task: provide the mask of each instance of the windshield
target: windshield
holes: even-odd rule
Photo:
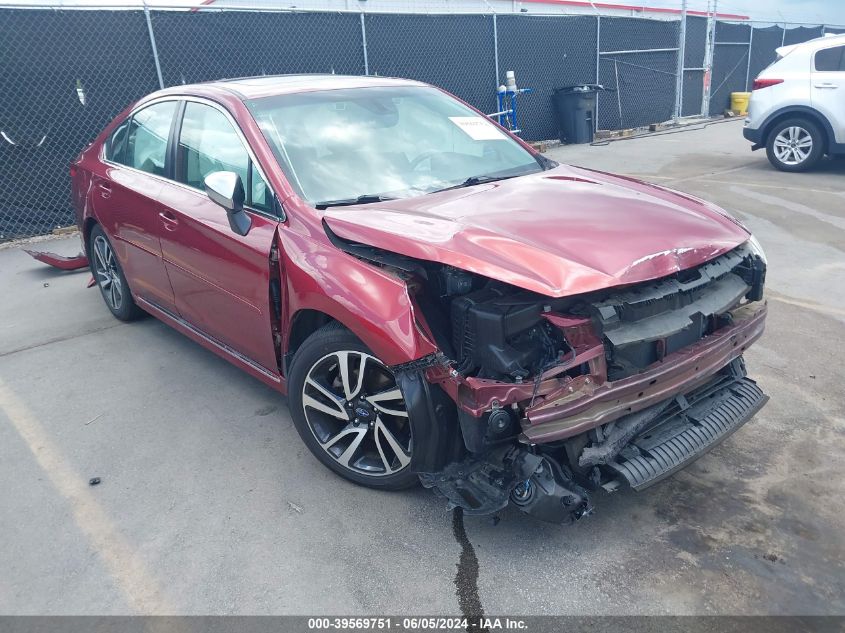
[[[253,100],[247,104],[290,182],[304,199],[316,205],[333,201],[364,201],[415,196],[463,184],[475,184],[479,181],[516,176],[541,171],[542,165],[532,154],[486,119],[456,100],[433,87],[374,87],[289,94]]]

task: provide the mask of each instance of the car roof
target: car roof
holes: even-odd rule
[[[829,34],[803,42],[784,46],[776,49],[776,53],[782,57],[796,50],[812,52],[834,46],[845,44],[845,33],[841,34]]]
[[[242,100],[252,99],[292,93],[353,88],[396,86],[426,86],[427,84],[413,80],[381,77],[325,74],[291,74],[288,75],[263,76],[229,79],[173,87],[155,94],[195,94],[201,96],[208,96],[212,93],[222,93],[233,94]]]

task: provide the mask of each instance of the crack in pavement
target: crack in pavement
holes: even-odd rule
[[[118,323],[106,326],[85,332],[71,334],[64,336],[57,337],[22,347],[0,352],[0,358],[27,351],[47,346],[52,344],[76,339],[109,330],[117,327],[121,327],[127,325],[124,323]]]
[[[489,628],[480,626],[480,622],[484,615],[479,594],[478,586],[479,564],[473,547],[467,535],[464,524],[462,508],[456,507],[453,511],[453,520],[452,524],[454,536],[461,546],[461,551],[454,581],[457,596],[462,616],[467,619],[468,624],[465,630],[469,633],[489,632]]]

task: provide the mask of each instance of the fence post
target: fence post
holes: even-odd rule
[[[595,82],[598,86],[600,82],[600,69],[601,35],[601,15],[596,15],[597,22],[596,37],[596,78]],[[598,131],[599,107],[599,100],[601,95],[601,91],[596,92],[596,110],[594,118],[594,133]]]
[[[713,4],[713,11],[708,13],[707,37],[706,42],[704,65],[704,86],[702,98],[702,116],[705,118],[709,117],[710,111],[710,96],[712,80],[712,72],[715,48],[717,0]]]
[[[492,18],[493,22],[494,55],[495,81],[494,88],[498,90],[500,79],[499,61],[498,42],[497,16],[494,11]]]
[[[749,91],[751,59],[753,44],[754,28],[752,23],[750,26],[750,31],[748,51],[747,67],[745,87],[745,92]]]
[[[365,75],[369,75],[368,51],[367,44],[365,21],[365,15],[363,11],[360,14],[360,20],[362,43],[363,55],[364,67]]]
[[[677,72],[674,119],[674,123],[678,124],[680,118],[682,113],[685,54],[687,15],[687,0],[683,0],[681,12],[681,19],[679,31]]]
[[[164,84],[154,33],[149,10],[148,6],[144,2],[144,10],[154,61],[160,90],[165,88]]]

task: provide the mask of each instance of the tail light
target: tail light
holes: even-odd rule
[[[69,171],[70,177],[72,178],[76,177],[77,169],[76,165],[71,165]]]
[[[780,84],[785,81],[782,79],[758,79],[760,78],[754,80],[753,84],[752,91],[754,91]]]

